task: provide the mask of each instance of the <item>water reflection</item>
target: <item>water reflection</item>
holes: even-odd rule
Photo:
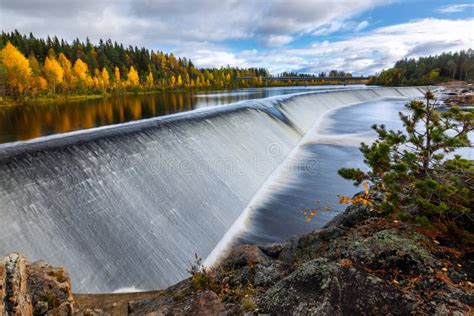
[[[319,86],[317,87],[260,88],[231,90],[232,91],[200,92],[162,93],[142,95],[113,96],[105,99],[52,105],[24,106],[0,109],[0,143],[31,139],[42,136],[114,124],[182,112],[204,107],[231,103],[244,100],[262,98],[312,90],[341,89],[345,86]]]

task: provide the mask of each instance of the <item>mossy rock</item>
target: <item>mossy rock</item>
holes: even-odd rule
[[[344,256],[360,264],[372,269],[397,269],[413,273],[419,273],[425,271],[427,267],[436,267],[436,259],[427,249],[423,247],[423,242],[427,238],[417,233],[401,233],[401,231],[396,229],[389,229],[380,231],[367,238],[356,237],[349,241],[343,252]]]

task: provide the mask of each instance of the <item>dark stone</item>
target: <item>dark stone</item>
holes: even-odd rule
[[[267,264],[270,262],[270,258],[256,245],[242,245],[232,249],[230,254],[220,265],[226,269],[236,269],[241,268],[247,266],[253,266],[257,264]]]
[[[362,204],[354,204],[349,206],[348,206],[344,212],[335,216],[332,220],[327,223],[323,228],[338,227],[342,226],[346,228],[350,228],[362,223],[366,220],[377,215],[375,212],[371,211],[370,207],[366,205]]]
[[[300,266],[291,274],[269,289],[260,299],[259,306],[263,311],[278,315],[288,315],[292,314],[305,315],[358,315],[381,314],[408,315],[413,309],[413,300],[407,297],[402,293],[382,280],[352,267],[344,267],[339,264],[323,258],[319,258],[305,263]]]
[[[457,284],[467,279],[466,278],[464,275],[453,269],[451,269],[448,274],[450,278],[453,282]]]
[[[395,272],[399,270],[411,274],[417,274],[426,272],[428,267],[432,268],[436,267],[436,260],[429,251],[421,246],[420,241],[427,238],[418,234],[414,234],[410,237],[399,233],[401,232],[397,229],[381,230],[368,238],[356,236],[345,242],[341,249],[341,253],[343,257],[349,258],[353,261],[368,268],[375,270],[383,269]]]
[[[272,258],[272,259],[276,259],[279,256],[285,245],[285,243],[274,243],[272,244],[263,245],[259,246],[259,247],[263,253]]]

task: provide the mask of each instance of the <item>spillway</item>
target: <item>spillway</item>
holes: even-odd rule
[[[243,102],[236,104],[102,128],[36,139],[32,141],[0,145],[0,256],[17,250],[34,259],[43,259],[53,264],[65,266],[72,276],[73,287],[76,292],[111,292],[121,288],[154,289],[165,287],[185,277],[195,253],[205,259],[227,233],[268,178],[283,161],[323,113],[334,108],[386,98],[409,98],[422,96],[424,88],[369,88],[365,89],[309,93]]]

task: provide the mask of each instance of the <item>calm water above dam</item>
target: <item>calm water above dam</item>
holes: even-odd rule
[[[365,87],[361,85],[340,86],[335,85],[331,86],[286,87],[276,88],[255,88],[218,91],[194,91],[137,95],[115,96],[104,99],[49,105],[23,106],[7,108],[0,108],[0,143],[10,142],[35,138],[42,136],[121,123],[193,110],[206,107],[233,103],[246,100],[257,99],[308,91],[358,88]]]

